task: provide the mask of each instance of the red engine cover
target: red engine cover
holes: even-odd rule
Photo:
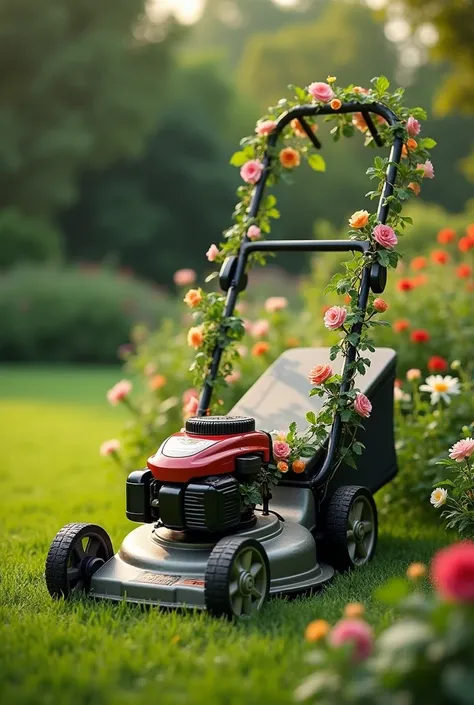
[[[172,435],[160,446],[155,455],[148,458],[147,465],[155,479],[165,482],[178,483],[185,483],[194,478],[233,473],[235,469],[235,459],[240,456],[255,453],[261,453],[264,462],[270,462],[270,442],[266,433],[259,431],[254,431],[228,436],[207,436],[180,432]]]

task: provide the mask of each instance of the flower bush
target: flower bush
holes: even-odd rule
[[[436,482],[437,487],[432,491],[430,500],[435,508],[446,506],[441,515],[446,521],[447,528],[457,529],[461,533],[465,533],[474,536],[474,470],[472,457],[474,453],[474,438],[466,437],[455,443],[449,452],[449,460],[442,460],[437,464],[444,466],[445,470],[450,471],[451,478],[441,480]]]
[[[362,605],[348,605],[341,620],[333,626],[321,619],[311,623],[306,630],[306,639],[316,647],[307,657],[314,671],[296,691],[296,701],[336,705],[382,705],[428,703],[432,705],[466,705],[472,702],[474,649],[474,543],[466,542],[453,545],[438,552],[432,563],[430,576],[434,594],[426,589],[425,567],[417,562],[408,567],[406,579],[395,579],[378,589],[374,596],[396,612],[394,623],[376,635],[364,617]]]
[[[474,386],[470,371],[457,361],[451,364],[443,358],[435,359],[429,358],[424,366],[452,371],[452,375],[429,375],[425,380],[419,368],[408,369],[404,380],[398,378],[394,391],[396,444],[399,472],[390,485],[383,489],[380,496],[381,512],[386,513],[396,506],[396,511],[413,512],[413,507],[419,513],[422,506],[426,506],[434,485],[438,486],[442,480],[457,482],[455,472],[451,477],[452,463],[445,469],[440,464],[445,457],[447,449],[458,439],[460,430],[469,435],[469,424],[472,419],[472,402]]]

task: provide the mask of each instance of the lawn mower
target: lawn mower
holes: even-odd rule
[[[317,412],[322,403],[320,396],[308,397],[308,369],[329,360],[329,350],[322,348],[293,348],[283,353],[252,386],[227,416],[206,416],[223,350],[217,345],[208,378],[201,393],[197,415],[185,421],[185,428],[169,437],[148,460],[146,468],[132,472],[126,482],[126,516],[141,525],[127,535],[115,556],[108,533],[98,525],[74,523],[66,525],[54,538],[46,560],[45,577],[48,590],[53,597],[67,597],[83,591],[93,598],[152,605],[206,609],[215,616],[239,617],[260,610],[270,595],[287,595],[309,591],[329,581],[335,573],[366,564],[374,555],[377,539],[377,513],[373,494],[397,473],[393,428],[393,389],[395,377],[395,351],[378,348],[371,356],[371,365],[364,376],[357,376],[355,383],[370,399],[374,410],[357,437],[367,446],[355,470],[342,464],[334,467],[344,425],[336,414],[325,441],[299,475],[290,470],[262,504],[242,509],[240,485],[256,476],[266,464],[272,463],[272,440],[269,430],[287,428],[292,420],[304,428],[307,409]],[[220,287],[227,293],[225,316],[232,315],[239,294],[247,285],[246,265],[250,254],[257,252],[366,252],[369,243],[361,240],[303,240],[251,241],[245,238],[237,255],[226,258],[219,275]],[[335,113],[329,104],[296,106],[281,116],[271,135],[264,165],[269,166],[278,135],[291,120],[297,119],[316,150],[322,146],[304,118]],[[371,115],[382,116],[392,127],[400,124],[396,115],[383,104],[353,102],[343,103],[337,112],[361,114],[377,146],[384,146]],[[395,130],[386,177],[377,212],[378,222],[385,223],[402,150],[402,137]],[[386,268],[374,263],[365,266],[359,290],[359,309],[366,310],[369,292],[382,293],[386,282]],[[357,350],[352,346],[344,364],[333,369],[342,375],[342,387],[348,391]],[[249,217],[257,216],[268,175],[267,167],[254,190]],[[360,333],[362,323],[355,323],[351,332]]]

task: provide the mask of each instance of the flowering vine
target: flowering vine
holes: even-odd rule
[[[372,79],[370,89],[352,85],[346,88],[337,87],[335,77],[328,77],[326,82],[315,82],[305,88],[290,86],[294,97],[282,99],[257,122],[254,134],[241,140],[240,148],[229,162],[239,169],[243,183],[237,189],[238,201],[233,212],[233,223],[223,234],[225,239],[218,245],[212,243],[207,253],[208,261],[220,263],[228,256],[238,254],[242,241],[262,239],[271,232],[271,220],[279,217],[276,198],[271,192],[264,197],[257,215],[250,217],[249,212],[255,188],[267,167],[267,184],[270,188],[281,180],[291,182],[291,175],[304,160],[314,171],[325,171],[325,161],[309,142],[307,132],[298,120],[293,120],[282,129],[278,145],[269,148],[268,140],[281,116],[294,107],[311,104],[317,107],[329,104],[335,112],[323,118],[333,124],[331,135],[335,141],[359,132],[365,135],[365,145],[374,147],[374,138],[362,113],[337,113],[344,103],[354,101],[364,104],[380,102],[399,116],[400,124],[392,125],[376,114],[377,130],[385,145],[391,145],[396,134],[403,138],[402,158],[392,193],[382,205],[390,206],[386,224],[379,223],[378,215],[362,208],[350,216],[348,238],[368,242],[367,251],[354,255],[332,279],[326,290],[345,297],[345,305],[330,307],[323,316],[326,328],[342,333],[339,342],[331,348],[329,361],[312,369],[308,378],[312,386],[310,394],[324,398],[318,415],[311,411],[307,413],[308,428],[301,433],[293,422],[287,432],[275,432],[273,446],[275,462],[252,490],[261,490],[262,484],[272,484],[290,469],[296,473],[304,472],[306,461],[326,439],[328,428],[338,414],[344,429],[337,463],[344,462],[355,467],[355,457],[363,452],[363,445],[355,439],[358,430],[371,411],[371,401],[354,386],[355,373],[364,374],[370,362],[366,351],[375,351],[370,334],[372,326],[387,324],[377,318],[389,307],[384,300],[370,295],[365,313],[359,307],[358,292],[364,268],[377,262],[384,267],[396,267],[400,256],[396,248],[404,229],[411,219],[401,214],[404,202],[420,193],[423,179],[435,177],[429,151],[437,143],[428,137],[420,137],[425,112],[420,108],[408,108],[403,105],[403,88],[389,93],[389,80],[383,76]],[[207,293],[199,288],[188,291],[184,301],[192,310],[195,323],[188,333],[188,344],[195,348],[197,354],[191,367],[196,387],[208,382],[213,352],[217,345],[222,349],[221,365],[213,382],[214,392],[225,386],[239,357],[238,344],[244,333],[243,321],[237,316],[225,316],[225,296],[213,291]],[[376,156],[366,175],[376,184],[365,196],[371,200],[380,199],[391,158]],[[341,387],[342,376],[334,373],[330,363],[340,354],[349,365],[350,383],[348,388]],[[248,266],[265,263],[264,254],[255,251],[249,258]],[[304,119],[308,129],[314,134],[318,128],[315,115]],[[347,361],[349,350],[356,348],[355,360]],[[272,159],[266,168],[264,158],[269,149]],[[358,325],[360,332],[352,332],[354,324]],[[206,281],[218,276],[216,271]]]

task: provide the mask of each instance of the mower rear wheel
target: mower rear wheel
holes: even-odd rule
[[[324,534],[325,553],[329,563],[341,573],[354,567],[363,565],[370,561],[374,555],[377,541],[378,530],[377,509],[372,495],[367,488],[359,486],[342,486],[336,490],[330,499],[327,507]]]
[[[261,543],[253,538],[238,537],[225,537],[218,542],[210,554],[205,575],[205,602],[208,611],[215,616],[225,616],[229,618],[247,616],[261,609],[268,597],[270,585],[270,568],[267,554]]]
[[[71,523],[64,526],[52,541],[46,560],[45,571],[45,578],[48,591],[53,598],[68,598],[73,594],[89,591],[92,575],[108,560],[114,555],[111,539],[103,528],[95,524],[79,523]]]

